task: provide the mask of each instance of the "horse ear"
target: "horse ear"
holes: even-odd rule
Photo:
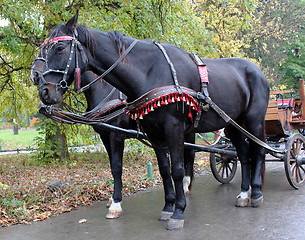
[[[78,14],[78,10],[77,10],[75,15],[66,23],[66,26],[69,31],[71,34],[72,35],[73,35],[77,26]]]

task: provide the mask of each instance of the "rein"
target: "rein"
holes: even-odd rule
[[[79,92],[80,93],[88,89],[93,84],[99,80],[103,78],[115,68],[127,55],[133,48],[139,40],[135,39],[122,55],[111,65],[111,67],[106,70],[102,75],[98,77],[94,80],[85,86],[80,89]]]

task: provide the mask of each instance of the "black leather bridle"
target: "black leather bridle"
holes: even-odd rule
[[[104,77],[116,67],[126,56],[133,48],[139,40],[134,40],[126,50],[107,70],[100,76],[95,79],[85,86],[81,88],[81,74],[80,69],[78,66],[78,51],[81,56],[82,62],[86,64],[88,61],[87,57],[80,42],[74,37],[70,36],[59,36],[61,37],[56,37],[52,39],[47,38],[40,46],[40,52],[39,57],[34,59],[33,66],[35,63],[35,61],[43,61],[46,67],[46,71],[40,73],[38,84],[34,82],[34,85],[42,86],[47,84],[56,85],[57,90],[60,88],[65,89],[69,87],[69,85],[66,80],[68,72],[70,67],[74,52],[76,54],[75,58],[76,63],[75,68],[75,85],[74,90],[80,93],[88,89],[92,85],[96,82]],[[60,41],[71,41],[71,50],[67,64],[67,65],[64,71],[60,70],[52,69],[48,68],[47,60],[47,55],[51,48]],[[45,80],[44,76],[51,73],[58,73],[63,74],[62,80],[58,83],[52,83]],[[45,49],[46,55],[44,58],[43,56],[43,49]]]
[[[44,65],[43,69],[46,71],[42,72],[37,72],[39,75],[39,81],[34,83],[34,85],[38,85],[40,87],[46,85],[55,85],[57,90],[61,88],[65,89],[69,87],[69,85],[67,82],[67,75],[71,65],[73,56],[75,52],[75,63],[76,61],[75,70],[75,89],[77,92],[80,88],[81,80],[81,74],[80,69],[78,65],[78,52],[80,53],[81,59],[84,64],[88,63],[88,59],[85,53],[81,44],[75,37],[69,36],[61,36],[50,39],[48,37],[40,46],[40,50],[39,57],[35,58],[32,66],[34,66],[36,61],[43,61]],[[48,67],[47,57],[48,53],[59,41],[71,41],[71,49],[68,61],[65,70],[52,69]],[[62,80],[57,83],[48,82],[45,80],[45,76],[51,73],[58,73],[63,75]]]

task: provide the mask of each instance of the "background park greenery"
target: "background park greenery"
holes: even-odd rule
[[[297,77],[304,77],[305,72],[304,51],[305,38],[304,31],[305,0],[299,0],[168,0],[43,0],[1,0],[0,5],[0,78],[0,115],[7,121],[13,121],[20,126],[27,126],[25,119],[37,116],[39,101],[36,88],[29,79],[29,75],[31,63],[37,54],[39,46],[55,26],[68,20],[79,9],[80,13],[79,22],[88,27],[108,31],[118,30],[128,35],[141,39],[152,39],[163,42],[169,42],[205,58],[236,57],[246,58],[258,64],[265,74],[273,89],[297,88]],[[93,143],[98,139],[90,127],[73,127],[56,124],[49,120],[43,119],[40,130],[41,134],[37,142],[43,157],[51,157],[52,153],[63,149],[61,145],[55,143],[61,139],[78,142],[77,133],[82,133],[82,140],[86,143]],[[47,136],[58,136],[57,141]]]

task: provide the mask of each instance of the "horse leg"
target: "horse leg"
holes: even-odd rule
[[[252,175],[251,184],[252,188],[251,201],[251,206],[254,207],[258,207],[263,201],[263,196],[262,191],[264,174],[265,170],[265,152],[264,148],[261,147],[251,141],[250,142],[250,148],[251,168],[251,177]]]
[[[194,175],[194,167],[195,150],[193,149],[189,149],[185,148],[184,151],[184,159],[185,175],[183,179],[183,187],[185,196],[187,194],[188,194],[191,189],[193,179]],[[186,134],[185,137],[185,141],[189,143],[195,143],[195,134],[191,133],[192,134]]]
[[[101,134],[102,140],[107,151],[110,161],[111,170],[114,181],[114,189],[113,194],[108,203],[109,208],[108,213],[106,216],[107,219],[113,219],[117,218],[121,215],[122,211],[121,205],[122,197],[122,162],[124,146],[124,142],[125,138],[117,135],[117,134],[110,132],[105,133]]]
[[[174,212],[169,221],[167,227],[168,230],[174,230],[183,228],[184,224],[184,218],[183,214],[186,206],[186,201],[183,188],[184,166],[184,122],[179,119],[175,118],[170,122],[170,126],[166,126],[167,131],[165,133],[165,137],[167,141],[170,152],[171,158],[171,173],[175,188],[175,207]]]
[[[237,129],[230,125],[226,127],[225,132],[226,136],[230,139],[232,143],[235,147],[237,152],[238,158],[241,164],[241,174],[242,178],[241,185],[241,191],[237,197],[235,205],[238,207],[247,207],[250,200],[251,191],[250,172],[249,150],[249,146],[241,132],[237,130]]]
[[[254,207],[258,207],[263,201],[263,196],[262,191],[264,174],[265,170],[265,149],[251,140],[249,142],[249,151],[251,162],[251,184],[252,188],[251,201],[251,206]],[[250,120],[252,119],[251,124],[250,124],[246,122],[246,125],[250,132],[255,136],[261,140],[264,141],[264,121],[260,121],[263,123],[259,124],[255,120],[253,123],[253,118],[249,118]]]
[[[162,221],[168,221],[173,214],[173,208],[175,201],[175,195],[171,177],[170,169],[170,165],[168,149],[166,148],[157,148],[157,147],[154,149],[157,157],[160,175],[161,175],[163,182],[164,191],[165,197],[165,204],[163,209],[162,210],[159,220]]]

